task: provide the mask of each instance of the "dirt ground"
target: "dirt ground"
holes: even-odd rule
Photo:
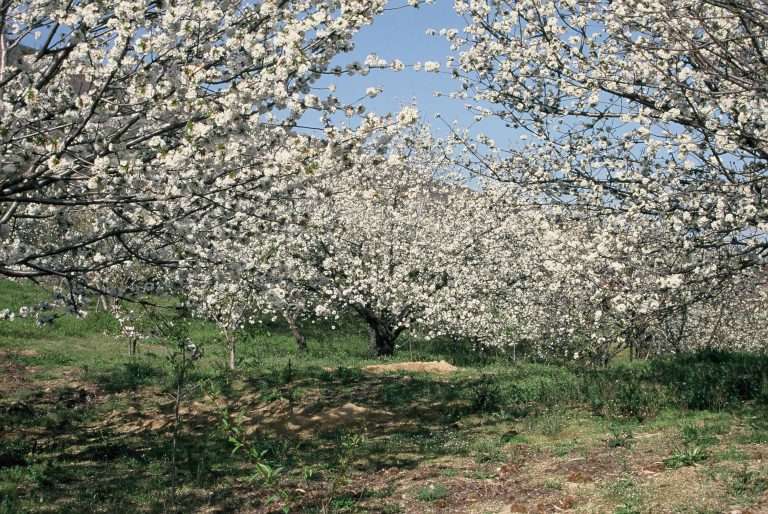
[[[461,369],[444,361],[431,361],[429,362],[402,362],[380,365],[371,365],[363,367],[362,370],[370,373],[386,373],[402,371],[403,372],[416,372],[436,374],[449,374],[459,371]]]

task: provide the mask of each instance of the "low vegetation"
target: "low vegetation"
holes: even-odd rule
[[[646,361],[618,361],[609,367],[592,369],[512,360],[501,354],[463,351],[454,343],[407,342],[390,360],[370,359],[365,329],[350,321],[335,328],[318,325],[307,327],[308,351],[299,353],[287,326],[263,324],[248,333],[235,373],[225,368],[225,348],[216,338],[216,329],[204,322],[176,319],[176,325],[202,352],[202,358],[188,362],[180,385],[177,347],[161,338],[142,342],[132,358],[111,317],[97,311],[82,320],[59,319],[55,325],[38,327],[30,318],[0,324],[0,512],[390,512],[716,512],[768,508],[768,467],[764,462],[768,444],[768,357],[710,351]],[[34,290],[5,282],[0,297],[34,300]],[[436,373],[419,372],[414,361],[443,362]],[[384,363],[395,369],[366,368]]]

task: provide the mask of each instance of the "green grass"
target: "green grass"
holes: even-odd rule
[[[305,324],[309,352],[299,352],[286,326],[267,320],[243,333],[238,345],[238,371],[224,369],[225,351],[214,325],[203,320],[177,319],[185,334],[205,351],[192,370],[185,405],[197,405],[183,420],[177,455],[180,511],[194,511],[211,505],[222,511],[291,507],[291,512],[386,512],[417,511],[429,504],[441,505],[455,495],[453,480],[494,480],[498,470],[513,461],[533,465],[537,459],[548,459],[547,477],[522,475],[551,495],[561,495],[569,473],[558,471],[565,462],[592,462],[587,458],[630,459],[652,452],[673,473],[686,466],[746,466],[717,476],[732,497],[755,502],[765,485],[766,471],[752,465],[749,446],[768,444],[766,356],[709,352],[593,369],[524,361],[511,362],[500,352],[478,353],[452,341],[405,341],[400,352],[385,360],[370,357],[365,328],[352,317],[340,320],[333,330],[325,323]],[[131,357],[114,321],[107,313],[91,311],[84,320],[64,315],[51,326],[38,327],[32,318],[0,322],[0,370],[10,386],[0,394],[0,512],[169,512],[171,427],[159,421],[170,419],[174,381],[171,344],[156,336],[140,343],[138,356]],[[384,417],[366,424],[366,414],[345,424],[311,425],[311,437],[286,436],[285,428],[258,417],[271,409],[286,418],[299,411],[317,415],[349,403]],[[644,512],[648,494],[615,462],[612,482],[600,485],[601,512]],[[413,360],[444,360],[463,367],[458,373],[441,376],[414,374],[371,375],[360,370],[367,364]],[[46,292],[29,285],[0,280],[0,310],[45,300]],[[393,469],[409,477],[425,475],[417,481],[368,483],[385,470]],[[258,463],[279,471],[273,481],[258,480]],[[232,443],[233,426],[252,450],[249,454]]]
[[[634,514],[642,512],[640,508],[642,501],[642,493],[638,488],[634,477],[628,475],[624,475],[606,484],[607,485],[605,494],[612,500],[617,503],[613,514]]]
[[[748,501],[765,493],[768,489],[768,468],[756,469],[749,469],[745,464],[736,470],[729,473],[725,478],[727,486],[727,492],[737,500]]]

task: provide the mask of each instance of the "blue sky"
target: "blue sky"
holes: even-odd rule
[[[439,0],[432,5],[423,5],[418,8],[409,7],[385,12],[375,19],[373,24],[362,29],[355,37],[355,51],[337,56],[333,63],[342,65],[357,60],[362,62],[368,54],[374,53],[390,62],[396,58],[409,65],[419,61],[438,61],[444,66],[440,74],[409,69],[399,72],[377,69],[366,76],[340,77],[329,81],[336,83],[338,95],[344,100],[353,100],[365,94],[366,87],[379,86],[384,88],[382,95],[365,103],[368,109],[378,112],[398,110],[401,105],[415,101],[425,112],[434,113],[454,107],[455,102],[433,97],[434,90],[448,92],[456,87],[455,83],[445,71],[445,59],[451,53],[447,42],[443,37],[426,35],[427,29],[439,29],[443,27],[460,27],[464,21],[454,13],[451,1]],[[403,0],[395,0],[390,6],[398,5]]]
[[[448,122],[456,120],[462,128],[474,124],[473,115],[464,108],[466,101],[434,96],[435,91],[447,93],[458,89],[459,85],[446,69],[446,59],[451,53],[449,43],[441,35],[431,36],[426,34],[428,29],[454,28],[460,31],[466,22],[454,12],[452,0],[436,0],[432,5],[423,4],[417,8],[409,7],[386,11],[374,20],[373,24],[362,29],[354,38],[355,46],[354,52],[338,55],[331,64],[343,66],[354,61],[363,62],[368,54],[375,54],[389,62],[399,59],[406,64],[411,65],[417,62],[436,61],[441,63],[441,73],[429,73],[408,68],[400,72],[388,70],[374,70],[365,76],[326,76],[316,85],[322,87],[334,83],[337,89],[335,94],[344,102],[352,102],[364,96],[367,87],[381,87],[384,91],[376,98],[367,98],[362,101],[368,111],[379,113],[396,112],[404,105],[414,103],[419,109],[425,121],[431,124],[435,133],[444,136],[448,131],[444,121],[434,119],[435,114],[440,113],[442,119]],[[499,120],[483,121],[482,131],[501,142],[507,142],[512,136],[512,131],[505,128]],[[392,0],[387,7],[397,7],[405,4],[405,0]],[[479,127],[475,126],[473,132],[479,132]]]

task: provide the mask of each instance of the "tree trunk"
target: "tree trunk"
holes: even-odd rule
[[[378,314],[366,306],[357,305],[354,308],[367,324],[369,340],[369,347],[372,355],[380,357],[393,355],[395,348],[395,341],[404,329],[403,325],[393,329],[392,326],[396,323],[389,323],[387,315]]]
[[[129,356],[132,357],[136,356],[137,350],[137,342],[138,342],[136,338],[131,338],[129,341]]]
[[[368,325],[369,345],[372,353],[378,357],[393,355],[395,347],[394,343],[398,334],[394,332],[388,327],[380,323],[371,323],[370,320]]]
[[[234,336],[228,334],[226,335],[228,355],[227,366],[230,371],[235,370],[235,340]]]
[[[306,338],[302,333],[298,325],[294,316],[290,312],[286,311],[282,314],[287,323],[296,342],[298,350],[301,352],[306,352],[308,348],[307,347]]]

